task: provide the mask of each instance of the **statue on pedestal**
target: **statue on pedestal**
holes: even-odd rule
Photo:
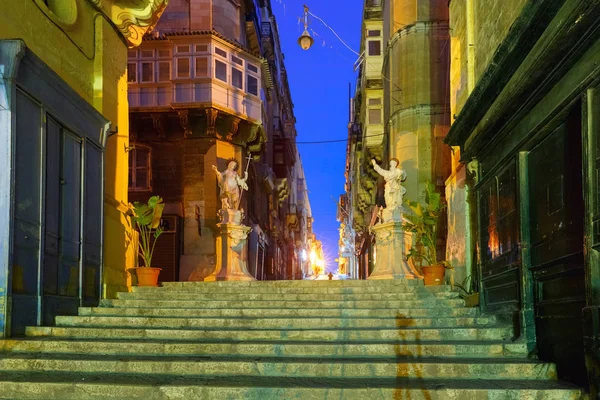
[[[247,270],[247,239],[251,228],[242,224],[243,212],[240,208],[241,198],[244,190],[248,190],[247,180],[250,157],[243,178],[237,173],[238,163],[235,159],[228,160],[227,169],[221,173],[214,164],[212,168],[216,175],[220,190],[221,208],[218,213],[222,220],[217,224],[216,249],[216,262],[215,271],[204,279],[204,281],[245,281],[254,280]]]
[[[368,279],[397,279],[412,280],[420,277],[417,271],[409,264],[406,256],[412,245],[412,233],[404,231],[403,224],[404,218],[403,213],[404,209],[402,205],[406,189],[400,184],[406,177],[406,172],[399,167],[399,162],[395,157],[389,161],[390,169],[386,170],[377,165],[376,160],[372,160],[373,167],[385,180],[385,198],[386,206],[382,213],[382,221],[370,228],[375,235],[375,243],[377,256],[375,266]]]
[[[399,161],[395,158],[390,159],[390,160],[390,169],[386,170],[377,165],[375,158],[371,160],[374,168],[385,180],[385,195],[386,209],[391,210],[402,206],[403,196],[406,192],[406,189],[401,185],[401,181],[406,180],[406,171],[398,167]]]
[[[243,216],[243,210],[239,210],[242,190],[248,190],[247,182],[248,176],[248,172],[246,169],[243,179],[238,173],[238,164],[236,160],[232,159],[228,162],[226,171],[220,172],[217,167],[213,165],[212,168],[216,175],[220,190],[221,208],[219,212],[224,223],[240,223]]]

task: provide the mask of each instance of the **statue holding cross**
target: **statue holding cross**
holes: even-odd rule
[[[219,171],[217,167],[213,165],[212,168],[216,175],[218,184],[220,189],[221,208],[220,213],[222,216],[226,214],[231,215],[235,215],[233,219],[234,221],[239,223],[243,217],[243,210],[240,210],[241,198],[244,190],[248,190],[247,182],[248,176],[248,169],[251,157],[248,157],[248,162],[243,178],[238,173],[238,164],[237,160],[233,159],[228,160],[227,167],[223,172]]]

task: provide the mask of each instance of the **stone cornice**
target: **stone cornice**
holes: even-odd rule
[[[153,28],[168,4],[169,0],[88,0],[99,10],[104,13],[125,39],[129,47],[135,47],[140,45],[144,34]]]
[[[526,5],[493,57],[451,128],[445,140],[447,144],[461,146],[461,156],[465,162],[477,155],[484,147],[493,143],[513,125],[544,96],[600,34],[594,27],[600,14],[600,8],[597,3],[590,3],[585,0],[566,1],[558,0],[543,2],[531,0]]]

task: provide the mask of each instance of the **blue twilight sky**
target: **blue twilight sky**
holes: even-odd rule
[[[352,67],[358,57],[344,46],[324,24],[315,18],[309,17],[309,31],[315,40],[313,47],[306,52],[296,43],[304,28],[299,19],[303,13],[303,4],[307,5],[312,13],[321,19],[330,27],[355,51],[359,51],[363,0],[271,0],[279,31],[296,119],[298,146],[306,173],[315,231],[318,239],[322,239],[328,270],[335,271],[338,267],[334,261],[338,256],[338,230],[339,224],[336,220],[336,204],[334,200],[344,191],[344,177],[346,142],[319,144],[300,144],[304,142],[343,139],[347,139],[347,131],[349,103],[348,85],[352,82],[352,94],[355,88],[356,74]]]

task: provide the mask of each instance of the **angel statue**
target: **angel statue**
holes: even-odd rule
[[[216,175],[220,190],[220,195],[222,203],[222,209],[225,210],[229,209],[238,210],[240,205],[240,200],[241,190],[249,190],[246,182],[248,178],[248,172],[246,171],[243,178],[240,177],[237,172],[238,168],[238,162],[232,158],[228,163],[226,171],[220,172],[217,167],[213,165],[212,168]]]
[[[384,194],[385,196],[386,210],[392,210],[402,206],[403,196],[406,193],[406,189],[400,183],[406,178],[406,174],[405,170],[398,168],[399,162],[395,157],[390,160],[390,169],[386,170],[377,165],[375,158],[371,160],[374,168],[385,180],[385,190]]]

